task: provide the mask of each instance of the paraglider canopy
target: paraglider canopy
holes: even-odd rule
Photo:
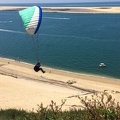
[[[32,6],[34,7],[29,7],[20,11],[19,10],[19,14],[23,22],[24,27],[27,33],[32,36],[32,38],[34,45],[35,49],[36,53],[35,51],[36,55],[37,63],[34,68],[35,72],[38,72],[40,70],[44,73],[46,72],[40,67],[41,65],[39,61],[38,63],[39,59],[39,55],[38,44],[38,38],[36,41],[34,38],[34,33],[35,35],[38,31],[41,24],[42,18],[42,11],[41,7],[37,6]]]
[[[42,18],[42,11],[41,7],[37,6],[32,6],[34,7],[31,7],[24,9],[20,11],[19,10],[19,15],[20,15],[24,25],[24,27],[26,31],[29,35],[33,35],[36,34],[41,24]]]

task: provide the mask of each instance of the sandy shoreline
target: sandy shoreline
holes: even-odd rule
[[[44,13],[45,12],[55,12],[70,13],[110,13],[108,14],[112,13],[110,14],[115,13],[120,14],[120,7],[42,7]],[[7,11],[12,10],[19,10],[29,7],[27,6],[0,6],[0,10],[9,10]]]
[[[64,109],[68,109],[70,106],[75,105],[79,105],[79,100],[73,96],[79,95],[85,97],[87,94],[87,96],[91,96],[94,92],[97,92],[105,90],[111,91],[115,91],[119,94],[114,94],[115,99],[120,102],[120,80],[112,78],[110,78],[99,76],[83,74],[74,73],[45,67],[44,68],[46,71],[45,75],[40,72],[36,73],[33,69],[33,65],[24,63],[18,61],[2,58],[0,58],[0,108],[5,109],[9,108],[13,108],[29,110],[35,110],[39,107],[36,105],[40,105],[42,103],[46,106],[50,104],[51,100],[55,101],[58,105],[61,104],[61,100],[67,99],[66,103],[65,104]],[[68,84],[69,82],[73,82],[73,84]]]

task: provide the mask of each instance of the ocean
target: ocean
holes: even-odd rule
[[[120,78],[120,14],[78,14],[68,13],[70,14],[64,13],[43,13],[42,23],[40,27],[39,31],[33,40],[36,40],[39,47],[39,53],[35,48],[32,37],[27,34],[23,27],[21,19],[17,11],[0,11],[0,57],[4,57],[18,60],[29,63],[36,64],[36,56],[38,56],[43,66],[45,66],[64,70],[81,73],[93,74],[118,78]],[[106,68],[100,68],[99,65],[102,61],[106,64]],[[84,6],[88,6],[87,2]],[[45,5],[48,6],[48,4]],[[70,4],[67,5],[70,6]]]

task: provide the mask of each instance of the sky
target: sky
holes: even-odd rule
[[[120,0],[0,0],[0,3],[63,3],[68,2],[66,3],[73,2],[107,2],[114,1],[112,2],[116,1],[119,1],[120,3]]]

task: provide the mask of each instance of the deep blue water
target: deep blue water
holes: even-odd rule
[[[51,13],[43,13],[43,18],[41,26],[38,34],[34,39],[39,41],[39,54],[42,65],[71,71],[102,75],[105,76],[109,76],[113,77],[120,78],[120,14],[81,14]],[[18,11],[0,11],[0,56],[15,59],[19,59],[22,61],[35,64],[36,62],[36,51],[33,44],[32,37],[27,34],[24,29],[22,23],[20,16],[18,15]],[[97,66],[103,61],[107,66],[106,68],[102,69]]]

